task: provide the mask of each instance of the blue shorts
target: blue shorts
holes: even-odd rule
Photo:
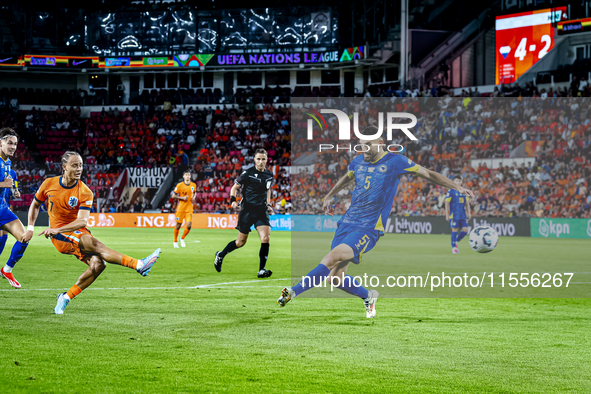
[[[344,223],[339,223],[338,227],[331,245],[331,250],[341,244],[346,244],[352,248],[355,256],[351,261],[355,264],[359,264],[363,254],[369,252],[376,244],[379,239],[383,234],[383,232],[376,230],[360,230],[358,226]]]
[[[450,219],[449,222],[449,227],[452,228],[459,228],[468,227],[468,224],[467,219]]]
[[[3,226],[15,220],[18,220],[18,217],[12,212],[8,206],[2,206],[4,207],[0,207],[0,226]]]

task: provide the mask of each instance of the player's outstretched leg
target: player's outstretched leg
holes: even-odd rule
[[[340,244],[330,251],[323,259],[319,265],[302,278],[302,280],[292,288],[284,288],[281,295],[277,301],[280,307],[283,307],[296,296],[314,287],[320,286],[326,279],[334,268],[341,262],[346,262],[354,258],[354,253],[352,248],[345,244]]]
[[[238,237],[235,241],[230,241],[223,250],[215,253],[214,266],[217,272],[221,272],[223,260],[226,255],[231,252],[235,250],[244,246],[248,238],[248,234],[240,233]]]
[[[80,239],[80,249],[83,254],[94,255],[98,255],[103,260],[109,263],[121,265],[130,268],[134,269],[143,276],[147,276],[159,257],[162,249],[159,248],[150,255],[144,258],[139,260],[123,254],[109,248],[97,239],[85,233]]]
[[[10,256],[5,266],[0,271],[0,275],[8,280],[11,286],[15,288],[21,288],[20,283],[15,278],[12,272],[12,270],[16,263],[21,259],[25,252],[28,245],[27,243],[22,243],[19,241],[23,236],[26,230],[20,220],[17,219],[5,224],[4,229],[13,235],[17,241],[15,243],[12,248]],[[12,215],[15,215],[11,212]]]

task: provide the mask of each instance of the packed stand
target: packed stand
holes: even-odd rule
[[[405,154],[415,162],[449,177],[460,174],[467,187],[474,189],[478,195],[473,208],[474,216],[525,217],[591,217],[591,195],[588,189],[591,178],[591,142],[589,110],[581,101],[551,96],[543,100],[497,100],[469,98],[457,100],[446,97],[429,100],[430,107],[419,107],[420,100],[398,99],[392,102],[391,108],[397,112],[408,111],[419,115],[415,135],[419,141],[413,143],[402,137],[392,142],[405,146]],[[322,199],[340,177],[346,173],[347,164],[353,157],[346,152],[319,155],[312,174],[306,171],[292,175],[294,204],[294,211],[300,213],[321,213]],[[444,214],[445,190],[414,176],[402,176],[398,194],[392,209],[392,214],[426,216]],[[506,159],[511,162],[510,153],[521,145],[526,153],[536,157],[536,164],[530,167],[523,165],[502,165],[494,170],[483,165],[475,169],[470,165],[472,159]],[[376,124],[377,108],[365,107],[365,98],[357,109],[361,124]],[[350,203],[351,190],[343,190],[333,201],[337,214],[344,212]],[[296,138],[293,144],[294,157],[299,157],[311,151],[306,138]],[[305,129],[304,120],[294,113],[294,122],[299,129]],[[315,144],[329,140],[325,136],[315,137]]]
[[[197,185],[197,209],[202,211],[224,213],[232,213],[229,201],[230,191],[240,173],[254,165],[254,151],[260,147],[268,152],[268,168],[274,173],[275,181],[272,190],[272,200],[277,213],[287,213],[291,211],[291,189],[289,175],[285,168],[291,165],[290,150],[290,111],[284,106],[275,107],[268,103],[263,109],[257,110],[218,108],[214,111],[211,128],[206,131],[205,143],[194,166],[194,179]]]
[[[20,180],[21,200],[14,202],[15,209],[26,209],[33,195],[45,177],[52,176],[61,173],[61,156],[65,150],[74,150],[81,153],[85,161],[85,172],[83,179],[95,194],[95,198],[108,198],[112,187],[123,169],[130,166],[170,166],[189,165],[189,151],[195,147],[204,129],[208,111],[172,107],[168,109],[151,112],[141,112],[137,109],[120,112],[118,109],[105,109],[86,118],[80,117],[80,107],[63,108],[59,105],[57,111],[43,111],[33,108],[29,111],[7,112],[2,115],[2,125],[14,128],[20,134],[21,138],[14,162],[14,167]]]

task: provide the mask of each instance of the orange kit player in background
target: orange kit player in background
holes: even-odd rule
[[[172,198],[178,200],[178,204],[175,216],[176,222],[176,226],[174,230],[174,240],[173,244],[174,248],[179,248],[178,241],[178,237],[179,231],[182,225],[183,219],[185,220],[185,229],[180,241],[181,247],[186,247],[184,240],[190,231],[192,226],[193,208],[193,204],[196,188],[196,184],[191,181],[191,170],[186,170],[183,174],[183,182],[177,184],[172,194]]]
[[[158,258],[160,253],[160,248],[146,258],[138,260],[122,254],[107,247],[97,239],[93,237],[86,227],[93,202],[93,193],[80,179],[83,169],[82,157],[77,152],[67,151],[62,157],[63,176],[58,176],[46,179],[37,192],[28,212],[28,229],[23,238],[26,243],[33,237],[33,227],[37,218],[42,204],[47,201],[47,208],[49,216],[50,227],[39,234],[49,238],[60,253],[73,255],[88,265],[87,269],[79,278],[75,285],[66,293],[60,293],[57,297],[57,304],[54,310],[56,314],[63,314],[64,310],[72,298],[93,283],[106,267],[105,262],[121,265],[135,270],[143,276],[147,276]]]

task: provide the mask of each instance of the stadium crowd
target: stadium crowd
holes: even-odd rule
[[[345,170],[352,157],[349,153],[321,154],[311,173],[307,170],[290,175],[291,160],[310,153],[305,138],[291,138],[292,113],[286,106],[267,103],[258,109],[251,106],[238,109],[217,106],[202,110],[178,106],[166,101],[159,107],[149,106],[122,111],[111,107],[82,118],[80,107],[62,108],[52,111],[33,110],[4,113],[0,119],[1,125],[16,128],[22,136],[14,166],[19,178],[23,201],[19,206],[26,207],[29,198],[45,177],[60,172],[59,155],[69,148],[81,152],[87,163],[87,182],[100,198],[106,198],[121,171],[128,166],[192,166],[197,187],[197,210],[229,213],[228,195],[233,182],[243,170],[253,165],[253,151],[264,147],[269,153],[269,167],[277,178],[273,188],[273,201],[278,212],[320,213],[323,197]],[[562,90],[538,92],[532,84],[521,88],[502,86],[487,98],[476,91],[465,91],[461,97],[440,96],[440,90],[404,95],[388,87],[376,94],[388,98],[381,107],[373,105],[370,91],[350,106],[360,114],[359,124],[376,124],[381,110],[417,113],[418,122],[414,132],[419,141],[412,143],[400,136],[392,142],[404,145],[406,155],[418,163],[448,176],[461,175],[466,185],[477,190],[477,201],[472,202],[475,216],[520,216],[589,217],[591,201],[589,186],[591,179],[591,136],[589,132],[589,109],[578,99],[564,96],[574,95],[587,97],[589,89],[581,84]],[[442,215],[444,191],[412,176],[401,178],[400,191],[392,209],[393,213],[403,215]],[[510,155],[520,149],[520,155],[536,156],[535,165],[516,165]],[[351,190],[342,192],[334,201],[338,213],[342,213],[349,204]],[[504,159],[500,167],[494,169],[482,164],[473,168],[470,161],[477,159]],[[298,130],[305,129],[305,118],[299,111],[295,111],[293,122]],[[109,210],[142,209],[151,208],[148,204],[119,207],[113,200]],[[339,98],[329,98],[331,107],[347,105]],[[167,201],[162,210],[174,210],[174,201]],[[328,141],[328,134],[315,138],[316,142]],[[494,97],[515,97],[501,100]]]
[[[401,137],[393,142],[404,146],[406,155],[417,163],[448,176],[461,175],[466,185],[478,193],[477,201],[472,202],[475,216],[529,217],[590,217],[591,196],[588,187],[591,177],[591,140],[588,108],[579,99],[552,97],[541,99],[525,99],[459,98],[443,97],[426,99],[392,99],[386,108],[370,104],[372,99],[366,98],[350,104],[359,115],[359,124],[377,124],[378,110],[397,112],[406,111],[417,114],[418,122],[414,133],[418,140],[415,144]],[[312,172],[304,171],[293,175],[291,182],[295,185],[293,195],[295,213],[321,213],[322,198],[345,172],[352,154],[342,152],[321,154]],[[399,192],[392,209],[393,214],[423,216],[444,214],[445,191],[413,176],[401,177]],[[536,158],[535,165],[516,165],[510,154],[519,147],[524,155],[529,153]],[[336,197],[334,203],[337,215],[344,212],[350,203],[351,190],[344,190]],[[294,138],[294,157],[310,154],[310,147],[304,138]],[[498,168],[490,168],[485,164],[472,168],[472,159],[493,159],[505,159]],[[305,130],[304,117],[296,112],[293,119],[299,130]],[[330,142],[326,135],[322,135],[313,142]]]
[[[242,171],[254,166],[254,151],[259,148],[264,148],[268,153],[268,167],[274,174],[276,181],[272,188],[272,200],[278,211],[284,213],[291,209],[290,202],[290,187],[289,174],[283,167],[291,166],[290,143],[291,139],[290,126],[290,110],[284,106],[275,107],[268,102],[262,109],[240,110],[226,108],[222,111],[215,110],[212,126],[206,132],[204,144],[193,167],[197,185],[197,208],[209,212],[230,213],[229,194],[231,187]]]

